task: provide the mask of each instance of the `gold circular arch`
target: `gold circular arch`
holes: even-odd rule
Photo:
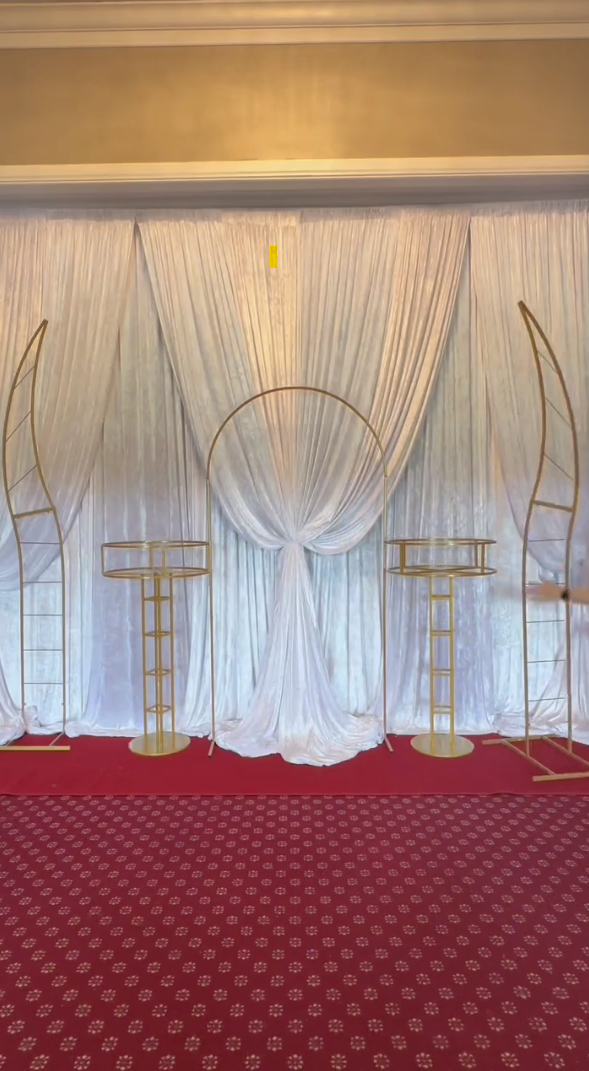
[[[215,449],[223,432],[238,413],[256,401],[276,394],[297,392],[312,394],[332,399],[342,405],[359,419],[369,431],[378,449],[383,470],[383,513],[382,564],[383,570],[381,604],[381,612],[383,717],[383,735],[389,751],[393,751],[387,733],[387,680],[386,657],[387,605],[387,548],[386,544],[387,526],[387,486],[388,474],[384,449],[381,439],[370,421],[350,402],[335,393],[325,389],[307,386],[286,385],[261,391],[249,397],[233,409],[218,427],[208,452],[206,470],[207,530],[209,586],[209,628],[211,695],[211,744],[208,755],[212,755],[216,742],[215,654],[214,647],[213,549],[212,526],[211,468]]]
[[[214,452],[219,439],[224,430],[238,413],[257,400],[276,394],[290,392],[301,392],[314,394],[332,399],[343,405],[360,419],[370,432],[379,450],[385,477],[387,476],[386,460],[383,446],[379,436],[370,421],[354,406],[347,400],[333,392],[324,389],[307,386],[285,386],[267,389],[251,396],[234,408],[217,429],[208,454],[206,472],[207,481],[210,477],[210,471]]]

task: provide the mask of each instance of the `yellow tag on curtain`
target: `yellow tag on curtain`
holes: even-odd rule
[[[270,269],[277,269],[277,246],[270,246]]]

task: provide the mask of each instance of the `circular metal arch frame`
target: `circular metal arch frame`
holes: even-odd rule
[[[370,433],[378,449],[382,465],[383,481],[382,574],[381,615],[381,643],[383,707],[382,713],[383,723],[383,735],[389,751],[393,751],[387,733],[387,680],[386,657],[387,609],[387,566],[386,553],[388,482],[388,474],[383,444],[373,425],[357,408],[344,398],[328,390],[307,386],[296,386],[292,385],[267,389],[251,396],[234,408],[219,426],[215,434],[208,453],[206,468],[207,537],[208,549],[209,597],[209,629],[211,696],[211,743],[208,756],[212,755],[216,742],[216,708],[215,685],[213,558],[211,472],[214,453],[221,436],[226,428],[240,412],[256,401],[275,395],[285,393],[303,393],[312,394],[331,399],[343,406],[360,420]]]

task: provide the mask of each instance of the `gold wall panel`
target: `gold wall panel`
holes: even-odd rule
[[[288,159],[440,157],[447,156],[578,155],[589,154],[589,41],[566,41],[145,48],[26,50],[0,50],[0,165],[120,163]]]

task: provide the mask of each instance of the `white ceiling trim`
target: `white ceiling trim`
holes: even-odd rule
[[[115,0],[39,0],[0,0],[0,48],[32,48],[165,46],[337,42],[410,42],[589,38],[589,0]]]
[[[284,206],[363,205],[457,203],[554,198],[589,198],[589,156],[540,157],[282,161],[148,164],[0,166],[0,203],[5,206],[35,204],[114,206],[277,207]]]

